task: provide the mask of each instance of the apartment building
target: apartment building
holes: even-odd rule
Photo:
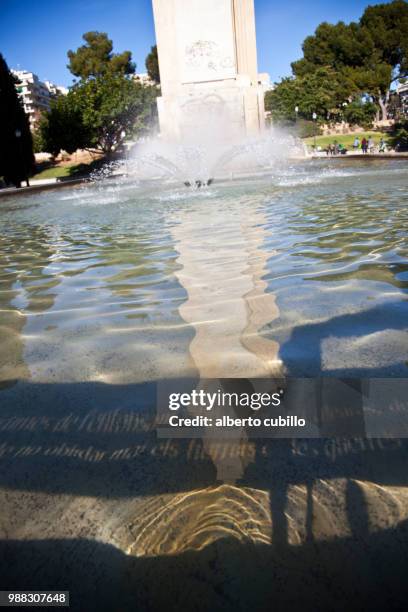
[[[45,85],[50,93],[51,97],[59,95],[67,95],[68,91],[69,90],[65,87],[56,85],[53,83],[49,81],[45,81]]]
[[[24,109],[29,118],[31,130],[38,126],[42,113],[50,110],[51,99],[58,95],[67,93],[67,89],[63,87],[57,86],[49,81],[41,82],[37,75],[31,72],[24,70],[12,70],[12,72],[19,82],[15,87],[23,104]]]

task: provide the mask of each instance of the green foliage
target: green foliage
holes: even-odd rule
[[[84,34],[83,38],[87,44],[80,46],[75,52],[69,49],[68,54],[69,62],[68,67],[72,74],[84,80],[92,77],[96,78],[108,74],[131,74],[135,72],[135,65],[131,61],[131,51],[125,51],[119,54],[112,53],[113,45],[112,41],[108,38],[107,34],[102,32],[92,31]]]
[[[155,102],[157,94],[156,89],[128,79],[122,75],[109,74],[80,84],[73,87],[72,92],[74,107],[80,112],[84,128],[91,136],[90,145],[101,149],[107,154],[119,148],[125,137],[142,135],[147,132],[154,122],[156,106]]]
[[[63,165],[53,165],[52,163],[46,162],[37,165],[37,172],[34,176],[35,180],[42,179],[55,178],[88,176],[92,171],[100,169],[105,163],[104,158],[100,159],[96,159],[90,163],[66,163]]]
[[[385,63],[398,71],[394,78],[400,78],[408,76],[408,3],[404,0],[394,0],[393,2],[384,4],[379,4],[367,7],[360,21],[361,27],[365,29],[369,32],[381,62]]]
[[[321,132],[320,126],[314,121],[309,121],[302,119],[298,119],[296,126],[296,133],[298,137],[302,138],[306,138],[310,137],[319,136]]]
[[[41,130],[37,128],[32,134],[33,148],[34,153],[40,153],[45,151],[45,145],[44,140],[42,136]]]
[[[386,119],[390,100],[390,89],[393,82],[408,75],[408,3],[404,0],[394,0],[393,2],[367,7],[359,22],[330,24],[325,22],[319,25],[314,34],[306,38],[303,44],[303,57],[292,64],[294,79],[285,79],[277,86],[275,94],[269,97],[269,106],[273,116],[282,117],[286,120],[293,120],[293,106],[297,104],[304,114],[309,105],[304,101],[316,87],[313,83],[313,75],[318,75],[323,70],[331,70],[334,79],[332,87],[325,80],[321,88],[317,87],[316,111],[321,117],[327,110],[332,120],[342,112],[336,109],[341,97],[345,100],[351,98],[356,99],[364,94],[370,96],[382,113],[382,117]],[[372,115],[372,107],[359,108],[355,105],[347,111],[353,123],[359,114],[361,120],[368,121]],[[340,88],[342,96],[337,95]],[[301,93],[306,85],[305,94]]]
[[[135,68],[131,61],[131,54],[127,51],[121,54],[112,54],[112,42],[105,33],[87,32],[83,37],[86,43],[75,52],[69,50],[68,55],[70,60],[69,69],[81,79],[71,89],[67,96],[61,96],[53,103],[51,111],[41,124],[41,133],[47,150],[55,155],[61,150],[71,153],[80,148],[98,148],[108,155],[119,149],[125,138],[143,134],[152,126],[156,117],[156,88],[144,85],[130,77]]]
[[[288,77],[285,78],[271,90],[265,93],[265,111],[270,112],[273,121],[280,124],[289,124],[294,122],[296,117],[295,108],[298,100],[300,88],[300,81],[293,78]]]
[[[316,145],[321,147],[322,149],[326,149],[329,144],[334,144],[334,141],[348,149],[352,149],[355,138],[358,136],[360,140],[365,136],[367,140],[370,136],[377,147],[379,145],[380,139],[386,140],[389,136],[384,133],[369,130],[362,134],[353,133],[343,134],[321,135],[316,137]],[[305,138],[305,144],[314,145],[314,137]]]
[[[2,55],[0,53],[0,176],[4,176],[5,182],[20,187],[21,181],[26,179],[34,170],[33,144],[28,119],[20,102],[15,88],[16,80],[10,72]]]
[[[59,96],[52,102],[50,112],[44,115],[40,124],[40,133],[44,150],[56,156],[62,149],[70,154],[74,152],[78,149],[82,149],[91,146],[92,140],[92,136],[91,132],[84,123],[81,112],[77,104],[73,91],[70,91],[67,96]]]
[[[51,111],[46,117],[41,125],[41,131],[47,150],[55,155],[61,150],[71,153],[80,148],[97,148],[109,154],[118,149],[126,137],[142,135],[148,131],[155,119],[156,106],[155,101],[157,93],[156,89],[127,78],[123,75],[108,73],[103,76],[83,81],[75,85],[66,96],[62,96],[54,101]]]
[[[356,23],[345,24],[341,22],[335,25],[323,23],[317,28],[315,34],[306,38],[303,44],[304,57],[291,65],[296,76],[302,76],[310,74],[324,66],[330,66],[351,93],[356,92],[370,94],[377,99],[381,95],[385,95],[390,86],[392,78],[392,66],[383,61],[381,54],[376,48],[374,41],[368,29]]]
[[[149,76],[151,80],[160,85],[160,75],[158,58],[157,45],[156,46],[151,47],[151,51],[147,56],[145,62],[146,68]]]
[[[299,107],[298,116],[309,121],[315,111],[319,122],[326,121],[330,115],[335,115],[340,112],[339,107],[353,91],[353,84],[339,78],[338,74],[331,68],[321,67],[312,72],[296,78],[285,78],[272,90],[265,95],[265,109],[271,112],[272,120],[280,124],[289,124],[294,122],[296,118],[295,106]]]
[[[359,125],[367,129],[371,128],[376,114],[377,108],[372,102],[365,102],[360,99],[356,99],[345,107],[344,112],[344,120],[351,125]]]
[[[342,21],[335,25],[322,22],[316,30],[314,35],[306,38],[302,46],[304,58],[291,64],[295,76],[303,76],[322,66],[330,66],[336,70],[341,70],[344,66],[355,67],[363,65],[372,58],[375,51],[373,42],[369,34],[360,28],[358,24],[354,23],[347,25]]]
[[[408,120],[405,120],[394,125],[393,131],[389,140],[389,144],[398,151],[408,151]]]

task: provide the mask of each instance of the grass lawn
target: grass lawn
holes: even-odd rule
[[[54,167],[50,167],[46,169],[41,171],[33,176],[32,179],[36,180],[39,179],[43,179],[63,177],[71,176],[73,169],[77,166],[56,166]]]
[[[362,137],[366,137],[367,140],[370,135],[372,137],[375,144],[379,144],[378,143],[382,136],[386,142],[388,135],[386,133],[370,131],[368,130],[367,132],[346,134],[339,134],[327,136],[316,136],[316,145],[325,148],[331,143],[334,143],[335,139],[340,144],[344,145],[347,149],[352,149],[353,143],[356,136],[358,136],[361,144]],[[308,145],[313,146],[314,142],[314,137],[310,137],[303,140]]]
[[[58,165],[46,167],[38,172],[30,178],[35,180],[54,178],[70,177],[74,178],[80,176],[85,176],[95,169],[99,167],[103,164],[104,159],[97,159],[90,163],[82,163],[69,165],[59,166]]]

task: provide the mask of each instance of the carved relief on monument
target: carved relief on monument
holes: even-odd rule
[[[223,114],[224,110],[225,102],[221,96],[213,93],[202,96],[196,96],[182,105],[183,112],[189,115],[198,115],[204,112],[206,116],[215,116],[217,117]]]
[[[244,116],[242,100],[235,90],[230,89],[228,90],[223,90],[223,95],[214,92],[191,96],[186,97],[180,105],[183,121],[182,133],[189,137],[193,133],[201,132],[203,138],[212,139],[220,139],[232,137],[236,134],[240,126],[242,127],[244,122]]]
[[[185,65],[191,68],[202,70],[207,69],[216,73],[228,69],[234,68],[235,61],[231,55],[223,55],[222,50],[216,42],[211,40],[199,40],[185,47]]]
[[[177,0],[177,11],[180,16],[178,23],[178,31],[177,42],[181,81],[185,83],[195,83],[216,80],[233,79],[236,75],[236,69],[233,20],[231,5],[231,0],[205,0],[206,11],[203,11],[203,0]],[[187,12],[190,17],[188,21],[182,18]]]

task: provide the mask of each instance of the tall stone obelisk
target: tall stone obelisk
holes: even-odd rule
[[[162,97],[157,98],[161,135],[168,140],[184,140],[194,133],[206,134],[211,130],[229,140],[248,135],[256,135],[264,128],[264,108],[263,91],[258,82],[254,5],[254,0],[153,0],[153,7],[161,80]]]

